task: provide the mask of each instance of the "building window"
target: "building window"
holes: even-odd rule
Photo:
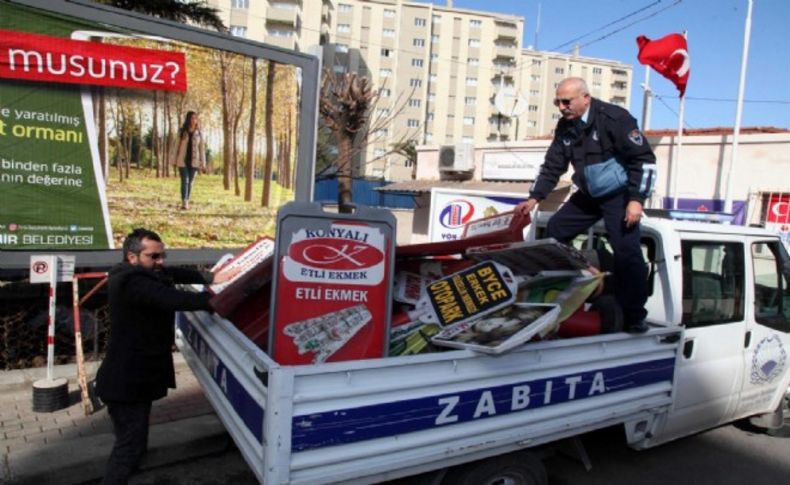
[[[373,153],[375,157],[381,157],[385,155],[386,154],[386,150],[382,148],[377,148],[375,149],[374,149]]]
[[[395,38],[395,30],[393,29],[383,29],[383,37]]]
[[[555,70],[555,74],[564,74],[565,71],[564,68],[560,67],[556,67]]]
[[[431,143],[433,140],[433,134],[431,133],[426,133],[425,136],[425,143]]]
[[[422,84],[422,80],[417,78],[411,78],[409,83],[411,87],[420,87]]]
[[[480,20],[475,19],[471,19],[469,23],[471,29],[472,28],[481,28],[482,24],[482,21]]]
[[[421,100],[416,98],[410,98],[408,102],[408,105],[411,107],[420,107],[421,105]]]
[[[472,106],[476,104],[476,97],[464,97],[465,105],[470,106]]]
[[[232,8],[237,9],[248,9],[249,7],[249,0],[232,0],[231,5]]]
[[[466,80],[466,85],[469,86],[477,86],[478,82],[478,79],[475,77],[467,77]]]
[[[594,67],[592,70],[593,74],[598,75],[602,74],[602,68],[598,67]]]
[[[333,65],[333,69],[334,73],[339,74],[341,74],[347,72],[347,67],[343,65]]]
[[[552,119],[555,120],[559,120],[560,118],[560,114],[558,113],[553,113],[552,115]]]
[[[480,45],[480,40],[478,39],[469,39],[468,42],[468,46],[472,48],[478,48]]]
[[[534,120],[528,120],[527,122],[527,126],[530,127],[537,127],[537,122]]]
[[[394,18],[396,15],[396,11],[393,9],[384,9],[383,14],[384,17],[387,18]]]
[[[339,3],[338,6],[338,12],[341,13],[348,13],[352,12],[353,8],[353,6],[349,4]]]
[[[381,88],[379,91],[381,97],[387,97],[391,96],[391,90],[388,88]]]
[[[390,69],[380,69],[379,72],[379,76],[382,78],[386,78],[391,77],[392,73],[392,70]]]
[[[413,46],[418,47],[424,47],[425,43],[425,40],[420,38],[414,38],[413,41]]]
[[[592,86],[595,89],[600,89],[602,85],[602,84],[600,81],[593,81]]]
[[[438,43],[439,41],[439,35],[435,34],[431,36],[431,43]]]
[[[528,111],[533,112],[537,112],[538,110],[538,106],[536,105],[529,105],[528,107]]]
[[[474,125],[474,120],[476,119],[472,116],[468,116],[463,118],[463,124],[469,126]]]
[[[426,19],[424,18],[415,18],[414,21],[414,25],[417,26],[425,26],[426,24]]]
[[[463,136],[462,138],[462,142],[467,143],[473,143],[473,137],[469,136]]]
[[[623,70],[617,69],[612,69],[612,74],[614,75],[623,76],[627,75],[627,72]]]
[[[230,26],[230,33],[232,36],[241,37],[246,37],[246,35],[247,27],[243,26],[232,26],[234,25]]]
[[[335,52],[340,53],[347,53],[350,47],[346,44],[338,43],[340,44],[335,44]]]
[[[539,82],[541,77],[537,74],[532,74],[530,77],[532,82]]]
[[[424,62],[423,59],[417,58],[413,58],[411,62],[411,65],[414,67],[423,67]]]
[[[539,94],[539,90],[533,89],[529,91],[530,96],[538,96]]]
[[[435,14],[433,15],[432,16],[432,23],[437,24],[441,23],[441,16],[436,14]]]
[[[388,116],[390,112],[390,110],[385,108],[378,108],[376,111],[377,116],[382,117]]]
[[[391,57],[393,53],[393,50],[388,48],[382,48],[381,51],[381,56],[384,57]]]
[[[467,60],[467,64],[470,66],[478,66],[479,64],[479,59],[477,58],[468,58]]]
[[[337,32],[342,33],[349,33],[351,32],[351,28],[350,24],[338,24],[337,27]]]
[[[426,121],[433,121],[434,119],[434,112],[429,112],[426,116]]]
[[[429,93],[427,96],[427,101],[430,102],[434,102],[435,100],[435,93]],[[432,112],[431,115],[431,120],[432,118]]]
[[[408,119],[407,122],[407,126],[412,128],[416,128],[420,126],[420,123],[418,119]]]
[[[431,62],[437,62],[439,58],[438,54],[436,53],[431,53],[430,58]]]

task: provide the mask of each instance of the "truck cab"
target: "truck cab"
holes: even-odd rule
[[[782,242],[777,235],[763,229],[708,222],[698,215],[695,221],[675,219],[677,213],[652,211],[642,222],[642,248],[648,267],[648,321],[654,326],[678,325],[684,330],[676,367],[673,405],[670,410],[643,439],[631,441],[634,447],[645,448],[746,417],[768,415],[775,418],[764,422],[765,426],[780,426],[790,378],[787,359],[790,337],[790,260]],[[594,250],[604,269],[611,256],[603,225],[599,224],[574,243],[581,250]],[[551,214],[538,214],[533,236],[539,235]]]

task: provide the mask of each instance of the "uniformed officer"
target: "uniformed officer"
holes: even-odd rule
[[[517,206],[516,210],[527,213],[551,192],[571,162],[574,168],[572,179],[578,189],[550,220],[547,229],[547,236],[567,243],[603,218],[614,254],[615,295],[623,310],[626,330],[635,333],[647,332],[645,303],[647,298],[647,269],[640,246],[640,222],[644,201],[652,192],[655,176],[655,156],[646,139],[639,130],[635,119],[623,108],[592,98],[584,79],[572,77],[564,80],[559,84],[554,101],[562,116],[556,127],[554,137],[528,199]]]

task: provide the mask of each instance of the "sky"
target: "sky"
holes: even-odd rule
[[[633,65],[633,77],[630,111],[641,123],[643,107],[643,89],[645,67],[638,63],[636,39],[640,34],[654,40],[671,33],[687,31],[691,71],[686,93],[685,128],[699,128],[721,126],[734,127],[748,4],[746,0],[498,0],[453,0],[454,7],[517,15],[525,18],[523,46],[535,46],[536,20],[540,3],[540,24],[536,49],[570,53],[573,44],[563,45],[579,37],[574,43],[581,44],[581,56],[615,60]],[[790,129],[790,0],[754,0],[741,126],[771,126]],[[653,99],[650,124],[652,129],[678,129],[679,94],[672,83],[652,70],[649,81],[653,91],[659,97]]]

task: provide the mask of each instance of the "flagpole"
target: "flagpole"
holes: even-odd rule
[[[685,107],[685,96],[680,97],[679,118],[678,130],[675,142],[673,145],[673,161],[671,175],[671,191],[673,200],[672,206],[673,210],[678,208],[678,196],[677,181],[680,164],[680,155],[682,146],[683,130]]]
[[[671,174],[671,191],[673,200],[672,206],[673,210],[678,208],[678,196],[677,181],[679,169],[681,165],[680,160],[682,145],[685,108],[685,92],[680,98],[678,122],[678,130],[675,143],[673,145],[673,164]],[[684,30],[683,36],[686,40],[688,37],[687,31]]]
[[[745,87],[745,83],[750,37],[753,0],[748,0],[748,7],[744,33],[744,41],[738,93],[735,124],[734,128],[730,162],[727,172],[724,212],[732,214],[733,208],[732,192],[733,180],[732,173],[736,163],[739,137],[743,107],[743,102]]]
[[[647,131],[650,127],[651,104],[652,100],[652,94],[651,89],[649,84],[650,66],[646,64],[645,69],[645,73],[644,82],[642,86],[644,90],[643,104],[642,129],[643,131]]]

